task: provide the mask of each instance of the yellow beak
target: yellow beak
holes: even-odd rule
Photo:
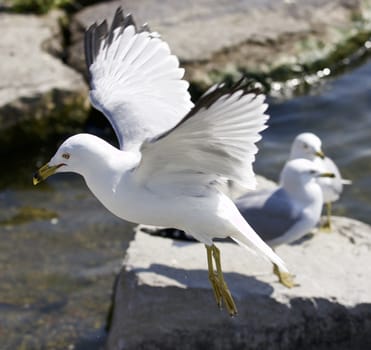
[[[55,173],[56,171],[60,166],[61,165],[51,166],[50,166],[47,164],[43,166],[34,174],[33,179],[33,185],[36,185]]]
[[[335,174],[330,172],[326,172],[328,173],[322,173],[318,176],[321,177],[325,177],[334,178],[335,176]]]
[[[325,155],[323,151],[321,150],[318,151],[314,154],[322,159],[326,158],[325,157]]]

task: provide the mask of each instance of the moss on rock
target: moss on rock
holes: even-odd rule
[[[81,130],[88,116],[90,108],[85,93],[68,92],[57,90],[53,90],[41,96],[18,101],[14,104],[3,107],[0,111],[0,120],[4,118],[13,119],[14,123],[8,127],[0,130],[0,149],[7,152],[11,149],[13,151],[18,150],[36,141],[39,144],[63,135],[67,135],[75,132]],[[18,118],[23,120],[18,122]]]

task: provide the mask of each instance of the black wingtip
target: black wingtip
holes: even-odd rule
[[[123,32],[125,28],[131,25],[134,26],[135,30],[138,32],[133,16],[129,14],[125,16],[123,10],[120,5],[116,10],[115,14],[112,21],[110,28],[108,30],[108,25],[106,19],[100,24],[94,23],[86,30],[84,40],[85,58],[88,69],[95,60],[99,52],[102,42],[105,41],[105,44],[109,46],[111,44],[114,37],[114,32],[117,28],[121,28]],[[139,30],[144,32],[144,28],[149,28],[144,26]]]
[[[110,45],[112,42],[114,35],[114,31],[115,29],[120,27],[124,24],[125,20],[123,11],[121,7],[122,6],[118,7],[115,13],[110,29],[108,38],[107,45]]]
[[[193,114],[202,108],[208,108],[221,97],[224,95],[231,95],[239,91],[243,91],[242,96],[251,93],[258,95],[262,93],[262,90],[258,82],[252,79],[245,76],[242,76],[238,81],[232,84],[228,81],[218,84],[216,88],[209,93],[202,96],[197,103],[193,108],[190,113]]]
[[[98,54],[102,40],[104,40],[107,35],[107,22],[105,19],[101,24],[97,25],[97,23],[92,24],[85,33],[84,42],[85,55],[86,63],[88,68],[95,60]]]
[[[229,90],[230,94],[232,94],[237,91],[240,90],[244,90],[243,95],[245,95],[251,93],[258,95],[263,93],[262,85],[257,81],[251,78],[244,76],[242,76]]]
[[[136,31],[136,24],[131,13],[129,13],[129,14],[125,16],[123,24],[123,28],[125,28],[131,25],[134,26],[134,27]]]

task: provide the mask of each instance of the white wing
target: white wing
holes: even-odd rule
[[[184,186],[198,183],[204,186],[225,179],[230,179],[237,182],[247,188],[254,188],[256,183],[252,167],[258,148],[254,145],[261,137],[259,132],[265,129],[268,116],[264,113],[267,108],[264,95],[258,95],[250,90],[245,81],[240,81],[229,91],[225,86],[220,86],[201,98],[197,104],[177,126],[154,140],[144,143],[141,148],[142,158],[135,174],[137,180],[143,183],[148,187],[154,189],[164,183],[168,188],[172,181]]]
[[[169,47],[156,33],[151,33],[146,25],[137,30],[131,15],[124,17],[122,9],[118,8],[109,31],[105,20],[101,25],[94,24],[88,29],[85,35],[85,54],[91,80],[90,98],[94,107],[103,112],[113,126],[119,140],[121,149],[127,149],[140,146],[143,141],[149,137],[153,137],[171,128],[179,122],[193,106],[188,91],[188,83],[182,79],[185,71],[179,67],[179,62],[176,56],[171,55]]]

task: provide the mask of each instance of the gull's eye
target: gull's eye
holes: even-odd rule
[[[312,175],[316,174],[317,172],[315,170],[311,170],[308,172]]]
[[[70,154],[69,153],[66,153],[62,154],[62,157],[66,159],[69,159],[70,158]]]
[[[309,147],[305,142],[303,145],[304,149],[308,149]]]

